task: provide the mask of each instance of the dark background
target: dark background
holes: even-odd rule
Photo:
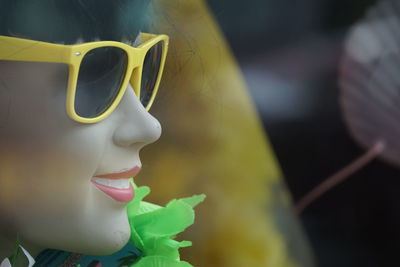
[[[339,89],[337,84],[338,78],[337,66],[342,52],[343,41],[350,26],[360,19],[375,1],[371,0],[279,0],[207,0],[228,39],[243,71],[250,90],[279,161],[289,188],[295,201],[333,173],[340,169],[365,152],[348,134],[338,102]],[[315,255],[318,265],[322,267],[371,266],[383,267],[390,266],[400,266],[400,229],[400,173],[398,169],[376,159],[344,183],[332,190],[310,206],[300,217]]]

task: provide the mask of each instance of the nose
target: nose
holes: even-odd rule
[[[116,145],[126,147],[134,145],[139,145],[142,147],[158,140],[161,134],[161,126],[158,120],[151,115],[143,106],[135,94],[130,86],[129,86],[117,109],[121,116],[122,116],[119,124],[116,128],[113,135],[113,141]]]

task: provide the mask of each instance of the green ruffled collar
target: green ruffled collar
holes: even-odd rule
[[[205,195],[196,195],[191,197],[171,201],[164,207],[143,201],[143,198],[150,193],[149,187],[136,187],[135,190],[136,195],[133,201],[128,204],[127,211],[132,234],[130,241],[140,250],[141,255],[133,251],[131,256],[120,259],[121,266],[142,267],[194,267],[190,264],[180,260],[179,248],[191,246],[191,242],[187,241],[177,241],[173,238],[194,223],[195,214],[193,208],[205,199]]]

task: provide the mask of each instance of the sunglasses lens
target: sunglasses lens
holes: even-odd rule
[[[76,90],[75,103],[75,112],[80,116],[86,118],[93,118],[99,116],[107,110],[116,98],[120,90],[126,71],[128,58],[124,50],[114,47],[100,47],[92,50],[85,55],[81,62]]]
[[[163,43],[159,42],[152,47],[147,53],[144,60],[141,85],[140,100],[143,106],[147,107],[152,97],[159,75],[163,51]]]

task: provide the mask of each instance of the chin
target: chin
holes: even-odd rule
[[[49,242],[53,242],[50,247],[51,248],[87,255],[100,256],[109,255],[119,251],[129,242],[131,231],[127,218],[124,220],[111,220],[100,223],[92,222],[89,224],[84,225],[80,224],[80,228],[73,231],[58,231],[64,234],[55,240],[53,239]],[[69,238],[64,235],[69,232]]]
[[[88,255],[95,255],[100,256],[112,254],[122,249],[129,241],[131,234],[131,230],[127,214],[125,207],[109,207],[105,208],[104,206],[96,206],[92,207],[92,213],[80,218],[86,218],[76,227],[80,227],[79,231],[74,232],[78,234],[78,238],[82,241],[83,245],[79,245],[79,251],[76,252]]]
[[[93,255],[100,256],[109,255],[119,251],[128,243],[130,236],[131,232],[129,224],[127,228],[121,229],[110,229],[105,233],[98,234],[96,237],[92,237],[89,245],[89,241],[85,244],[86,246],[81,249],[77,252],[88,255]]]
[[[131,233],[128,217],[126,210],[126,206],[111,200],[101,192],[97,194],[81,194],[89,197],[85,199],[73,199],[61,208],[57,205],[49,201],[37,202],[37,203],[22,205],[15,218],[15,227],[20,235],[21,239],[38,248],[42,249],[53,249],[89,255],[110,255],[120,250],[128,243]]]

